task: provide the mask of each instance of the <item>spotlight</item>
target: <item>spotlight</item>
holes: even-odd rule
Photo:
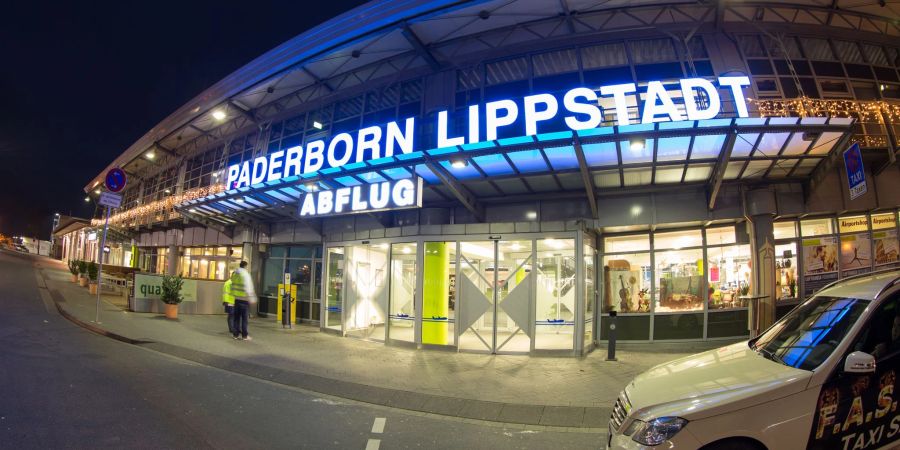
[[[87,195],[84,199],[85,202],[90,202],[90,197],[88,196]]]
[[[645,146],[645,140],[642,138],[632,138],[630,141],[630,147],[629,147],[631,151],[640,151],[644,150]]]
[[[323,129],[323,124],[318,121],[313,121],[313,127],[319,130]]]
[[[148,160],[153,160],[155,157],[155,153],[151,151],[149,153],[148,151],[145,155]]]
[[[223,120],[227,117],[224,111],[220,110],[216,110],[212,112],[212,114],[213,118],[219,121]]]
[[[468,161],[466,160],[461,159],[451,160],[451,166],[455,169],[462,169],[468,166]]]

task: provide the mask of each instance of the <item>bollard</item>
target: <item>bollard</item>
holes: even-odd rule
[[[608,361],[616,361],[615,351],[616,341],[616,333],[617,311],[610,311],[609,316],[610,322],[609,326],[608,345],[608,355],[606,359]]]

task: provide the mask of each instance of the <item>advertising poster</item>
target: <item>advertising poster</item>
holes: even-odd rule
[[[139,299],[149,299],[156,300],[161,299],[162,287],[162,276],[147,274],[136,273],[134,281],[134,298]],[[181,294],[184,302],[195,302],[197,299],[197,280],[183,279]]]
[[[829,283],[838,279],[838,256],[837,239],[834,235],[802,240],[803,250],[804,290],[804,297],[810,296]]]
[[[868,233],[856,233],[858,234],[844,235],[840,236],[841,246],[841,270],[842,276],[850,276],[870,271],[872,262],[871,249],[871,241]]]
[[[894,264],[898,263],[898,255],[900,255],[900,244],[898,244],[898,236],[896,230],[873,231],[873,239],[875,259],[875,265],[880,266]]]

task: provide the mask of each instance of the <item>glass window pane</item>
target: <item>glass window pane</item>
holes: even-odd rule
[[[645,234],[640,235],[618,236],[604,238],[604,252],[607,253],[631,252],[640,251],[645,251],[650,250],[649,235]]]
[[[825,235],[834,233],[833,222],[831,218],[825,218],[821,219],[801,220],[801,232],[802,236],[812,236]]]
[[[628,64],[624,44],[620,43],[612,43],[582,48],[581,52],[584,70],[604,67],[621,66]]]
[[[343,285],[344,257],[344,249],[340,247],[327,248],[326,298],[326,327],[332,329],[341,330],[341,323],[344,283]]]
[[[388,309],[388,292],[387,288],[388,276],[388,245],[383,243],[378,245],[354,245],[348,247],[347,260],[347,287],[343,310],[344,333],[349,336],[382,341],[386,338],[385,327]]]
[[[294,246],[289,248],[289,258],[308,258],[312,257],[313,252],[311,247],[304,246]]]
[[[223,246],[224,247],[217,247],[215,252],[216,256],[227,256],[228,252],[228,248]]]
[[[792,238],[796,237],[796,222],[792,221],[786,221],[782,222],[775,222],[773,225],[773,232],[775,240],[779,239]]]
[[[613,310],[622,313],[650,313],[650,294],[652,275],[652,270],[649,253],[634,253],[622,255],[608,256],[603,257],[604,287],[602,313],[608,313]]]
[[[595,259],[596,253],[594,248],[588,245],[584,245],[583,250],[585,280],[583,289],[584,305],[584,348],[588,348],[591,344],[593,340],[593,333],[594,307],[596,296],[595,294],[597,287],[595,279]]]
[[[875,255],[875,265],[878,266],[897,263],[900,258],[900,245],[898,245],[898,237],[896,228],[886,230],[873,232],[873,244]]]
[[[736,234],[735,225],[726,227],[708,228],[706,231],[706,242],[708,246],[728,244],[732,244],[736,242]]]
[[[535,267],[537,292],[535,310],[535,349],[572,350],[574,343],[575,316],[576,306],[576,281],[575,277],[576,265],[574,239],[539,239],[537,243],[537,261]],[[508,267],[514,265],[507,262]],[[524,275],[517,274],[516,278]],[[511,259],[508,255],[505,259]]]
[[[417,315],[415,308],[416,276],[416,257],[417,243],[401,243],[391,245],[390,304],[389,316],[390,320],[390,339],[394,341],[415,342],[415,320]],[[440,277],[449,287],[449,273],[445,273]],[[449,299],[449,289],[446,295]]]
[[[776,271],[776,299],[780,300],[795,299],[799,297],[797,263],[797,252],[796,243],[791,243],[775,245]]]
[[[750,262],[751,254],[749,245],[735,245],[722,247],[712,247],[707,250],[707,256],[709,268],[709,275],[708,300],[710,309],[724,309],[742,307],[747,307],[747,302],[739,297],[749,295],[751,288],[751,273]]]
[[[260,288],[259,295],[275,298],[277,295],[277,285],[283,281],[284,260],[279,258],[267,258],[264,263],[262,277],[262,282]]]
[[[703,282],[703,257],[701,248],[691,250],[675,250],[655,253],[656,270],[655,275],[657,280],[656,291],[656,312],[669,312],[693,310],[702,310],[705,296],[701,295]]]
[[[701,230],[697,230],[690,230],[673,232],[659,233],[654,233],[654,249],[679,249],[689,247],[697,247],[702,246]]]

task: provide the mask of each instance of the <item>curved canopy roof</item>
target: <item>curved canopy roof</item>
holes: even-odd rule
[[[489,1],[413,0],[386,0],[367,3],[303,33],[257,58],[209,88],[167,117],[134,143],[85,186],[86,191],[95,188],[109,168],[122,167],[133,172],[155,163],[142,156],[150,152],[179,157],[235,131],[316,98],[402,71],[437,70],[452,66],[451,62],[462,56],[489,51],[493,48],[527,44],[534,41],[575,34],[658,27],[687,27],[713,23],[718,27],[727,22],[755,22],[767,25],[789,23],[811,26],[829,26],[888,36],[900,36],[900,4],[863,0],[730,1],[691,0],[657,1],[633,0],[493,0]],[[214,118],[213,112],[224,113],[224,118]]]

